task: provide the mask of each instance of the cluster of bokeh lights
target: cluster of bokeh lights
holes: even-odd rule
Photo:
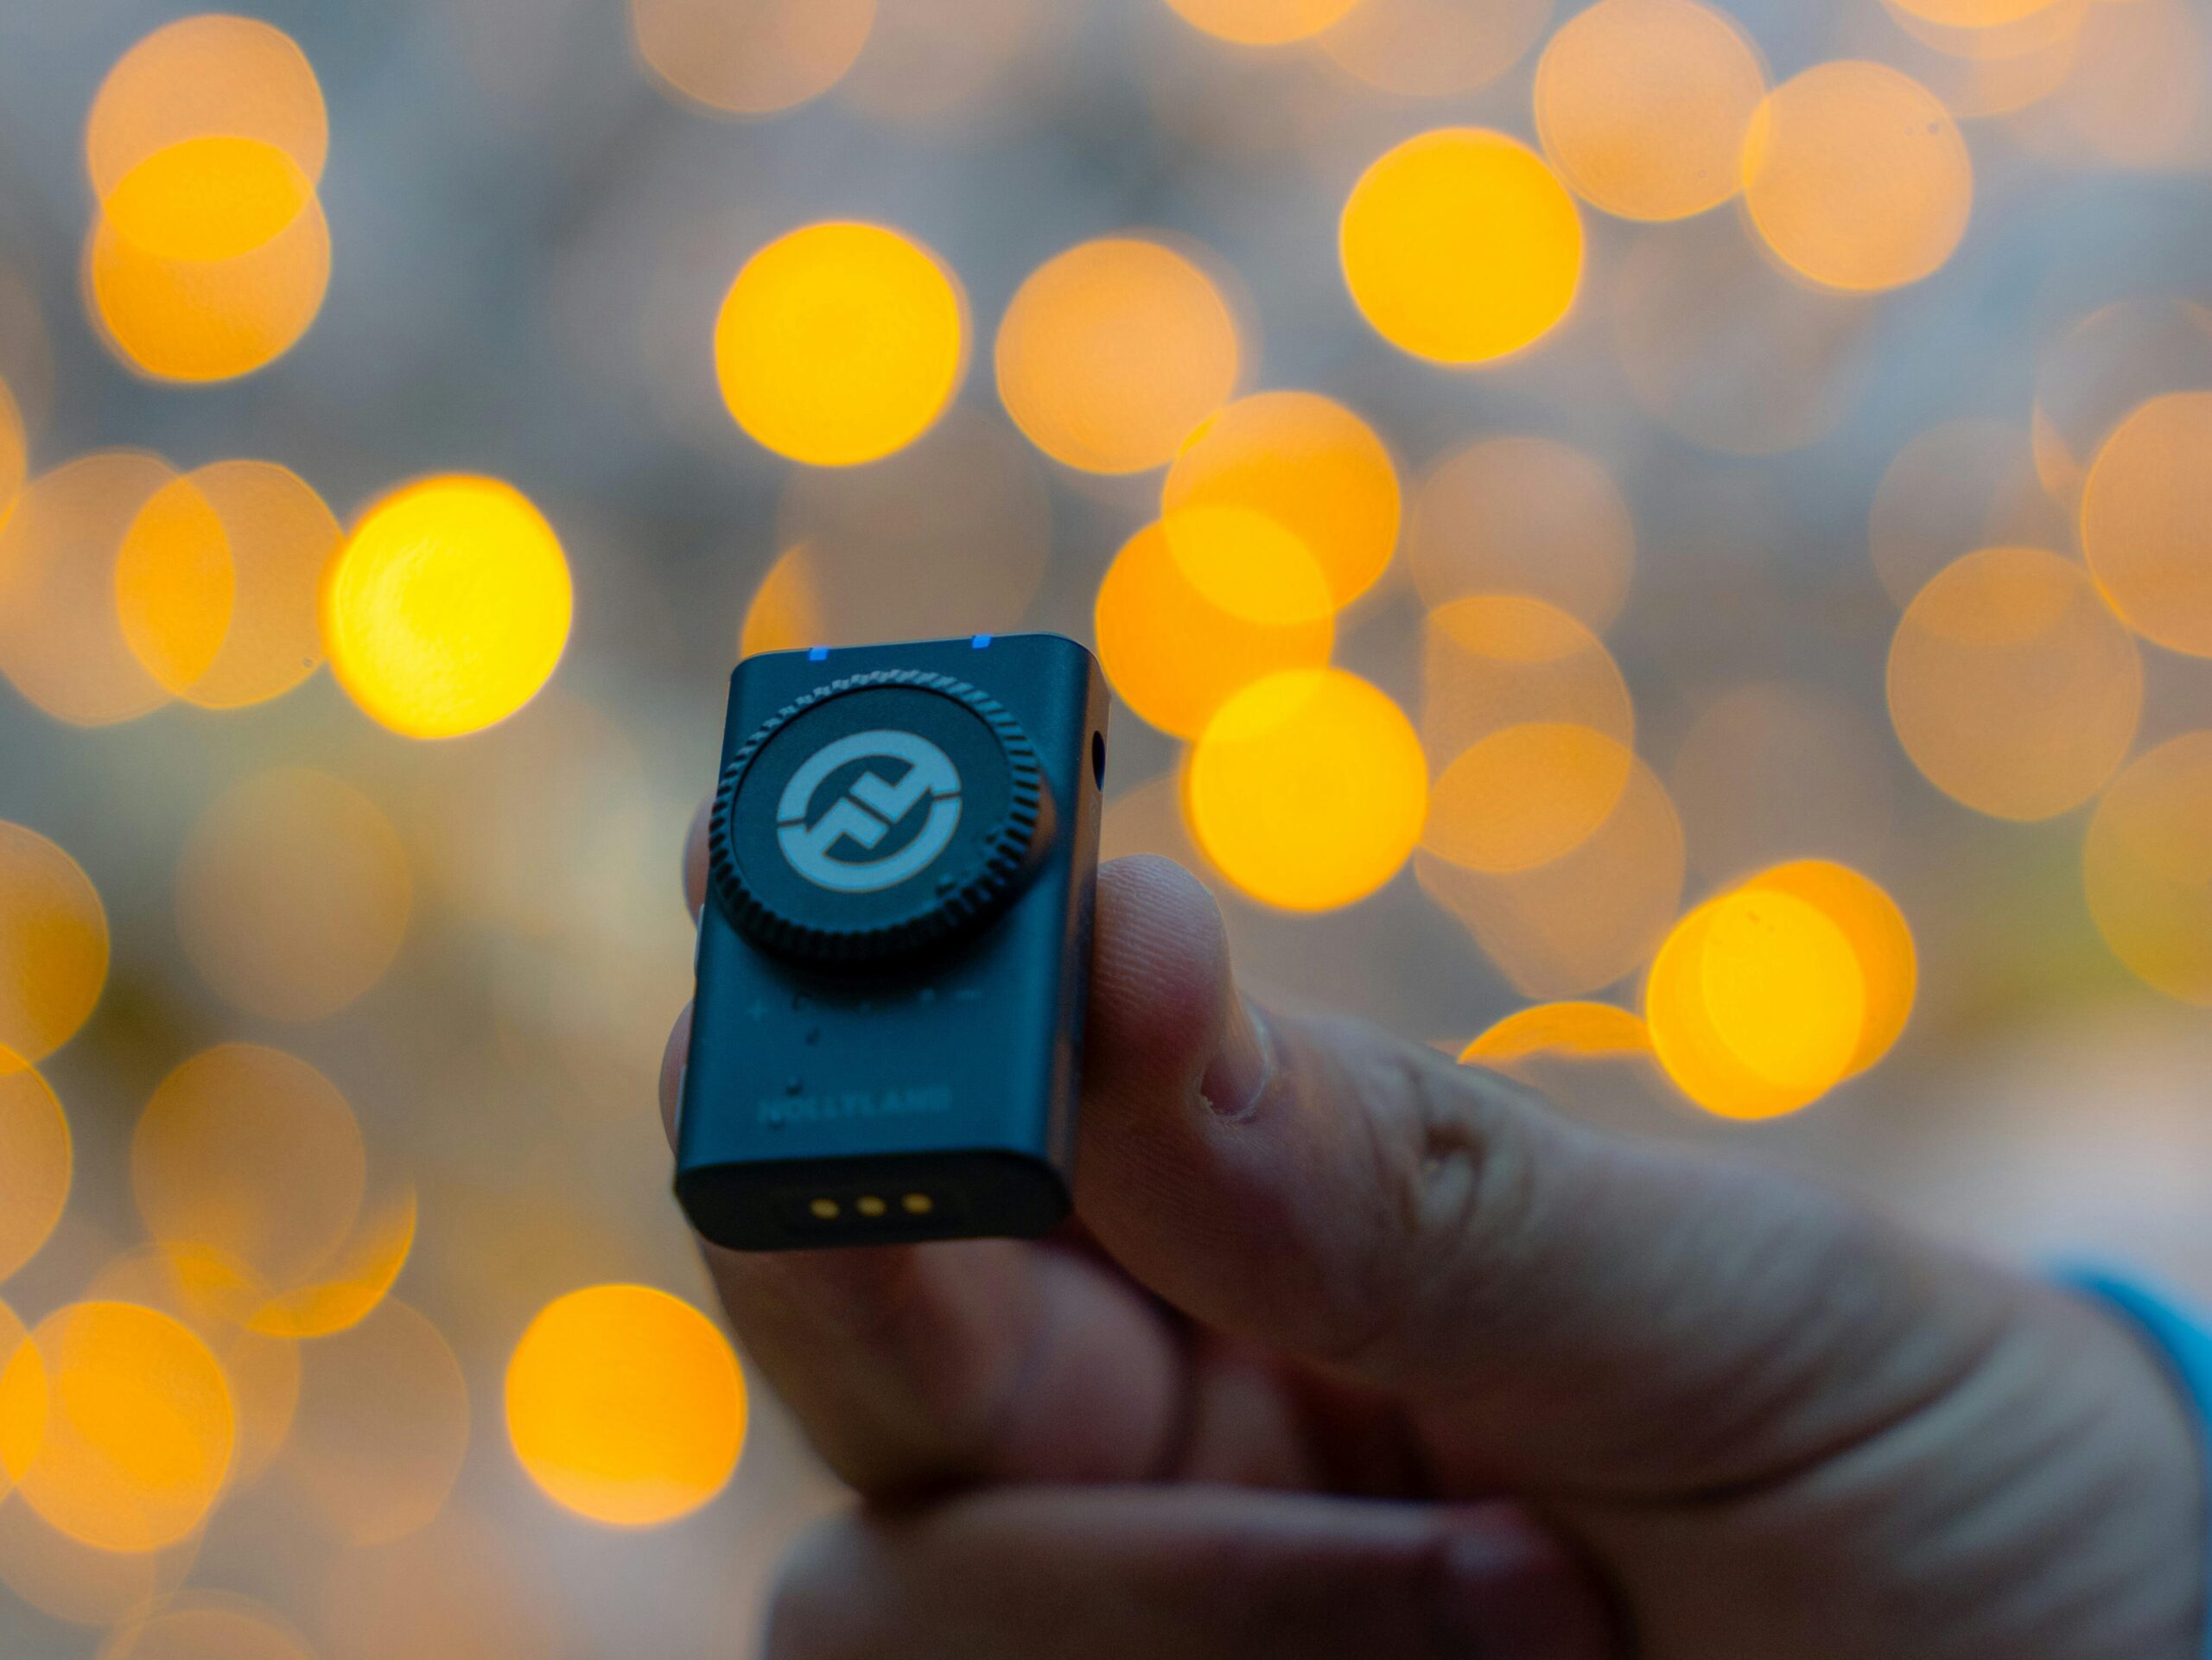
[[[2197,164],[2203,89],[2168,67],[2206,48],[2180,0],[1891,0],[1820,60],[1773,67],[1745,24],[1705,0],[1164,0],[1175,42],[1251,72],[1292,62],[1363,90],[1359,155],[1305,154],[1331,194],[1303,232],[1365,370],[1266,341],[1245,273],[1180,227],[1086,222],[994,273],[958,238],[854,200],[780,201],[715,256],[710,304],[681,321],[721,463],[773,480],[754,581],[725,632],[741,652],[1008,631],[1068,589],[1150,770],[1108,802],[1108,841],[1180,855],[1233,905],[1277,924],[1404,900],[1427,906],[1519,1006],[1437,1038],[1468,1063],[1523,1072],[1630,1067],[1713,1120],[1768,1120],[1807,1110],[1879,1065],[1904,1035],[1923,981],[1904,881],[1883,868],[1901,754],[1940,811],[2066,846],[2085,924],[2142,987],[2212,1009],[2212,728],[2174,687],[2212,659],[2212,312],[2144,296],[2074,319],[2040,346],[2031,403],[1897,436],[1850,577],[1886,648],[1862,653],[1860,698],[1783,678],[1721,688],[1670,728],[1643,708],[1638,600],[1666,581],[1642,503],[1601,426],[1540,431],[1512,376],[1579,365],[1639,431],[1745,463],[1808,448],[1837,425],[1879,308],[1949,267],[1976,226],[1977,170],[2014,122],[2023,147],[2120,167]],[[115,1190],[93,1273],[0,1305],[0,1579],[56,1619],[112,1630],[112,1660],[278,1660],[477,1654],[537,1628],[500,1549],[453,1502],[473,1455],[493,1447],[526,1500],[611,1530],[676,1524],[724,1491],[745,1447],[749,1403],[738,1356],[697,1302],[571,1256],[502,1337],[499,1386],[470,1373],[421,1262],[440,1234],[438,1177],[309,1055],[411,976],[435,983],[455,925],[573,951],[568,974],[502,987],[501,1060],[586,1073],[602,1059],[563,1031],[575,998],[618,1002],[575,911],[623,909],[646,769],[562,671],[590,583],[561,479],[492,477],[459,457],[334,504],[294,467],[242,455],[180,463],[139,447],[48,455],[37,400],[0,382],[0,678],[60,728],[188,719],[252,735],[257,710],[336,692],[372,767],[272,737],[198,798],[155,873],[168,916],[159,941],[113,940],[99,885],[33,824],[0,821],[0,1283],[50,1255],[87,1182]],[[321,193],[333,125],[308,56],[270,23],[206,14],[155,29],[113,62],[86,109],[81,301],[97,340],[133,376],[185,386],[283,374],[310,353],[336,251]],[[1027,0],[628,0],[633,77],[734,134],[825,99],[907,132],[1001,90],[1052,24]],[[257,1605],[181,1588],[225,1503],[267,1481],[339,1542],[326,1650]],[[105,999],[170,1047],[113,1134],[69,1066]],[[149,1023],[136,973],[171,947],[208,1037]],[[1411,384],[1458,396],[1467,417],[1448,442],[1410,436]],[[550,850],[559,813],[590,818],[589,846]]]

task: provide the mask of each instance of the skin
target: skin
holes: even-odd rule
[[[861,1504],[799,1544],[783,1568],[764,1640],[766,1660],[1075,1660],[1478,1657],[1488,1660],[2194,1660],[2205,1627],[2206,1500],[2193,1421],[2154,1357],[2101,1307],[1903,1231],[1789,1175],[1602,1136],[1555,1115],[1530,1091],[1351,1022],[1257,1017],[1236,989],[1217,911],[1196,880],[1164,860],[1129,859],[1102,871],[1075,1223],[1062,1237],[758,1256],[704,1250],[738,1337]],[[690,1011],[671,1039],[662,1095],[671,1124]],[[703,850],[695,835],[686,878],[695,913],[703,894]]]

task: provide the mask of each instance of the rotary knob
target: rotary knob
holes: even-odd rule
[[[709,845],[713,892],[738,930],[764,949],[825,967],[886,965],[979,931],[1011,903],[1050,832],[1051,795],[1038,754],[1016,719],[986,692],[951,676],[887,670],[832,681],[778,710],[730,756],[711,812]]]

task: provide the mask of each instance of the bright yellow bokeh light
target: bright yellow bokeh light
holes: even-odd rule
[[[1861,1040],[1866,1014],[1865,977],[1845,932],[1815,906],[1786,893],[1742,888],[1708,902],[1687,916],[1669,936],[1654,962],[1645,990],[1645,1018],[1661,1064],[1681,1091],[1706,1110],[1729,1118],[1754,1119],[1780,1116],[1808,1106],[1847,1077]]]
[[[1488,129],[1455,128],[1420,134],[1382,155],[1361,175],[1346,201],[1339,227],[1339,253],[1351,298],[1369,323],[1389,342],[1418,357],[1455,366],[1486,362],[1525,348],[1559,324],[1572,306],[1581,282],[1585,236],[1573,198],[1541,157],[1519,142]]]
[[[707,1317],[682,1300],[640,1285],[603,1285],[570,1293],[542,1309],[518,1343],[507,1370],[505,1390],[507,1425],[514,1450],[525,1470],[553,1501],[588,1519],[620,1527],[655,1526],[680,1518],[706,1504],[721,1490],[736,1466],[747,1425],[745,1381],[727,1339]]]
[[[16,1482],[18,1495],[51,1527],[87,1545],[118,1552],[149,1552],[176,1542],[200,1528],[220,1495],[231,1472],[235,1432],[232,1396],[222,1369],[204,1342],[181,1321],[150,1308],[115,1301],[69,1304],[43,1320],[0,1372],[0,1459]]]
[[[1780,893],[1813,906],[1838,927],[1850,944],[1860,970],[1865,1002],[1859,1040],[1847,1070],[1854,1076],[1875,1065],[1895,1044],[1909,1021],[1917,991],[1917,957],[1910,925],[1894,900],[1876,882],[1848,867],[1828,860],[1806,859],[1774,867],[1745,881],[1740,891]]]
[[[1587,1060],[1649,1055],[1653,1052],[1650,1036],[1643,1021],[1631,1012],[1611,1004],[1569,1000],[1522,1008],[1495,1023],[1465,1046],[1458,1057],[1462,1063],[1506,1068],[1532,1058],[1555,1056]]]
[[[1611,625],[1626,599],[1635,558],[1635,527],[1622,492],[1602,464],[1580,449],[1542,437],[1510,436],[1479,439],[1450,454],[1431,469],[1415,496],[1408,531],[1408,563],[1423,601],[1433,608],[1471,595],[1526,595],[1562,608],[1599,633]]]
[[[760,250],[740,270],[721,308],[713,340],[716,372],[725,402],[740,427],[763,446],[788,458],[820,466],[849,466],[879,459],[914,441],[937,419],[960,382],[964,369],[967,326],[963,299],[950,273],[928,249],[888,228],[861,223],[824,222],[791,232]]]
[[[1248,45],[1278,45],[1313,36],[1332,26],[1359,3],[1359,0],[1166,0],[1175,11],[1196,28],[1217,38]]]
[[[1552,0],[1491,0],[1475,7],[1459,0],[1361,0],[1319,37],[1319,46],[1338,66],[1371,86],[1403,97],[1443,97],[1474,91],[1495,80],[1515,64],[1541,36],[1553,12]]]
[[[2133,630],[2170,649],[2200,657],[2212,657],[2212,391],[2165,395],[2144,404],[2112,434],[2090,470],[2082,503],[2082,544],[2088,563],[2106,596]]]
[[[2145,983],[2182,1002],[2212,1008],[2212,732],[2198,731],[2177,737],[2138,758],[2118,777],[2100,803],[2089,826],[2083,854],[2084,882],[2091,913],[2112,951]]]
[[[73,1174],[73,1145],[67,1116],[50,1086],[35,1069],[16,1061],[0,1050],[0,1280],[4,1280],[35,1255],[52,1233],[67,1204]]]
[[[92,1014],[106,981],[111,950],[107,919],[98,893],[86,874],[64,849],[27,827],[0,820],[0,1076],[24,1064],[41,1061],[67,1040]]]
[[[475,732],[506,718],[537,695],[560,663],[572,625],[573,590],[566,557],[553,527],[522,493],[495,479],[459,474],[428,478],[385,495],[365,513],[329,570],[321,594],[322,633],[332,670],[342,686],[374,720],[406,737],[444,738]]]
[[[1778,86],[1762,103],[1746,136],[1742,154],[1742,182],[1750,218],[1770,249],[1789,268],[1821,284],[1845,290],[1880,290],[1918,281],[1943,265],[1965,234],[1974,194],[1972,161],[1952,115],[1928,89],[1893,67],[1867,60],[1840,60],[1816,66]]]
[[[123,633],[138,660],[167,690],[203,707],[230,709],[273,698],[301,683],[322,660],[319,607],[322,578],[343,537],[337,520],[311,487],[287,468],[259,461],[216,461],[172,481],[143,507],[123,540],[116,567],[117,602]]]
[[[1750,40],[1727,15],[1692,0],[1601,0],[1566,23],[1552,38],[1536,67],[1535,118],[1546,153],[1576,193],[1607,213],[1637,220],[1672,220],[1703,213],[1732,198],[1740,187],[1739,162],[1745,136],[1766,91],[1764,65]]]
[[[139,1119],[130,1147],[131,1186],[141,1218],[151,1238],[181,1253],[201,1250],[243,1267],[260,1286],[288,1287],[301,1283],[332,1257],[353,1229],[366,1185],[365,1153],[359,1124],[344,1097],[327,1078],[303,1060],[264,1046],[228,1042],[181,1064],[156,1090]],[[210,1298],[224,1300],[221,1288],[210,1286]]]
[[[110,1261],[92,1281],[84,1300],[135,1303],[181,1320],[205,1342],[224,1371],[232,1392],[237,1430],[231,1483],[234,1490],[253,1482],[268,1468],[289,1436],[295,1417],[302,1378],[300,1345],[251,1331],[237,1323],[239,1314],[255,1307],[262,1293],[248,1269],[208,1247],[149,1244]]]
[[[409,1304],[386,1297],[365,1320],[305,1345],[298,1415],[283,1457],[282,1470],[340,1536],[355,1547],[381,1544],[414,1533],[429,1524],[446,1506],[464,1463],[471,1433],[467,1383],[451,1346],[432,1322]]]
[[[126,173],[102,203],[106,225],[118,236],[142,252],[181,262],[208,263],[232,259],[269,243],[295,220],[314,198],[314,185],[288,154],[273,144],[230,135],[192,138],[156,151]]]
[[[1300,541],[1276,522],[1243,507],[1208,506],[1183,509],[1175,537],[1157,523],[1138,532],[1116,555],[1099,588],[1094,614],[1097,650],[1111,685],[1143,720],[1179,737],[1196,738],[1224,701],[1253,681],[1285,670],[1320,667],[1327,663],[1334,636],[1333,601],[1319,564]]]
[[[58,720],[85,727],[111,724],[143,716],[167,701],[167,695],[131,652],[118,617],[114,571],[122,540],[141,506],[176,476],[158,457],[141,452],[118,450],[84,455],[29,480],[0,518],[0,671],[30,703]]]
[[[124,364],[148,377],[194,383],[233,378],[262,368],[298,343],[318,315],[328,286],[332,253],[328,224],[319,199],[310,194],[296,213],[268,239],[222,259],[178,258],[141,245],[122,234],[105,215],[92,230],[83,270],[88,308],[112,350]]]
[[[132,169],[159,151],[189,140],[216,136],[261,142],[283,152],[311,185],[321,177],[327,149],[327,121],[322,95],[312,67],[293,39],[270,24],[239,16],[207,14],[179,19],[141,38],[111,68],[92,104],[86,132],[86,159],[95,195],[105,200]]]
[[[631,21],[639,53],[651,71],[676,91],[712,111],[742,116],[765,116],[803,104],[827,91],[847,73],[868,41],[877,13],[877,0],[630,0]]]
[[[1239,343],[1235,321],[1219,289],[1198,265],[1168,246],[1141,238],[1115,237],[1083,243],[1048,261],[1028,277],[1010,302],[999,328],[995,352],[998,391],[1009,415],[1037,447],[1068,466],[1103,474],[1135,473],[1166,464],[1192,430],[1232,395],[1239,372]]]
[[[1433,785],[1423,845],[1432,853],[1472,869],[1500,874],[1528,870],[1561,857],[1593,836],[1614,811],[1628,785],[1634,758],[1624,744],[1591,728],[1569,722],[1527,722],[1503,727],[1473,743],[1446,766]]]
[[[2093,796],[2117,770],[2133,742],[2143,706],[2143,670],[2135,644],[2082,567],[2048,551],[2027,547],[1980,550],[1945,567],[1908,606],[1891,643],[1886,690],[1892,722],[1906,752],[1931,783],[1971,808],[1999,817],[2033,821],[2064,812]]]
[[[1165,476],[1160,512],[1172,543],[1185,525],[1200,530],[1207,521],[1183,518],[1185,510],[1205,506],[1244,508],[1276,522],[1295,537],[1319,564],[1339,607],[1363,594],[1386,569],[1396,546],[1403,506],[1396,470],[1388,450],[1370,424],[1347,408],[1318,394],[1274,391],[1230,403],[1192,434]]]
[[[1328,669],[1287,671],[1256,682],[1231,696],[1214,715],[1192,750],[1185,784],[1185,810],[1194,839],[1216,867],[1241,890],[1266,903],[1291,911],[1316,912],[1348,906],[1383,887],[1403,865],[1421,837],[1428,804],[1427,764],[1410,720],[1385,694],[1352,673]]]
[[[249,779],[217,798],[194,829],[180,860],[176,884],[177,932],[187,954],[207,983],[234,1006],[270,1019],[299,1022],[324,1019],[358,999],[384,976],[404,941],[413,902],[413,880],[404,845],[384,811],[353,787],[323,773],[282,767]]]

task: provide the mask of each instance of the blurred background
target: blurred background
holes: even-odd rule
[[[1277,1005],[1336,1008],[1541,1080],[1571,1110],[1632,1133],[1727,1144],[1813,1170],[1923,1224],[2028,1263],[2087,1253],[2212,1288],[2212,12],[2175,0],[474,0],[202,15],[147,0],[0,1],[0,1648],[14,1660],[427,1660],[747,1653],[776,1553],[839,1498],[725,1339],[667,1186],[654,1078],[690,975],[677,852],[715,765],[726,673],[741,651],[1043,627],[1092,643],[1115,685],[1107,849],[1176,856],[1220,894],[1248,978]]]

